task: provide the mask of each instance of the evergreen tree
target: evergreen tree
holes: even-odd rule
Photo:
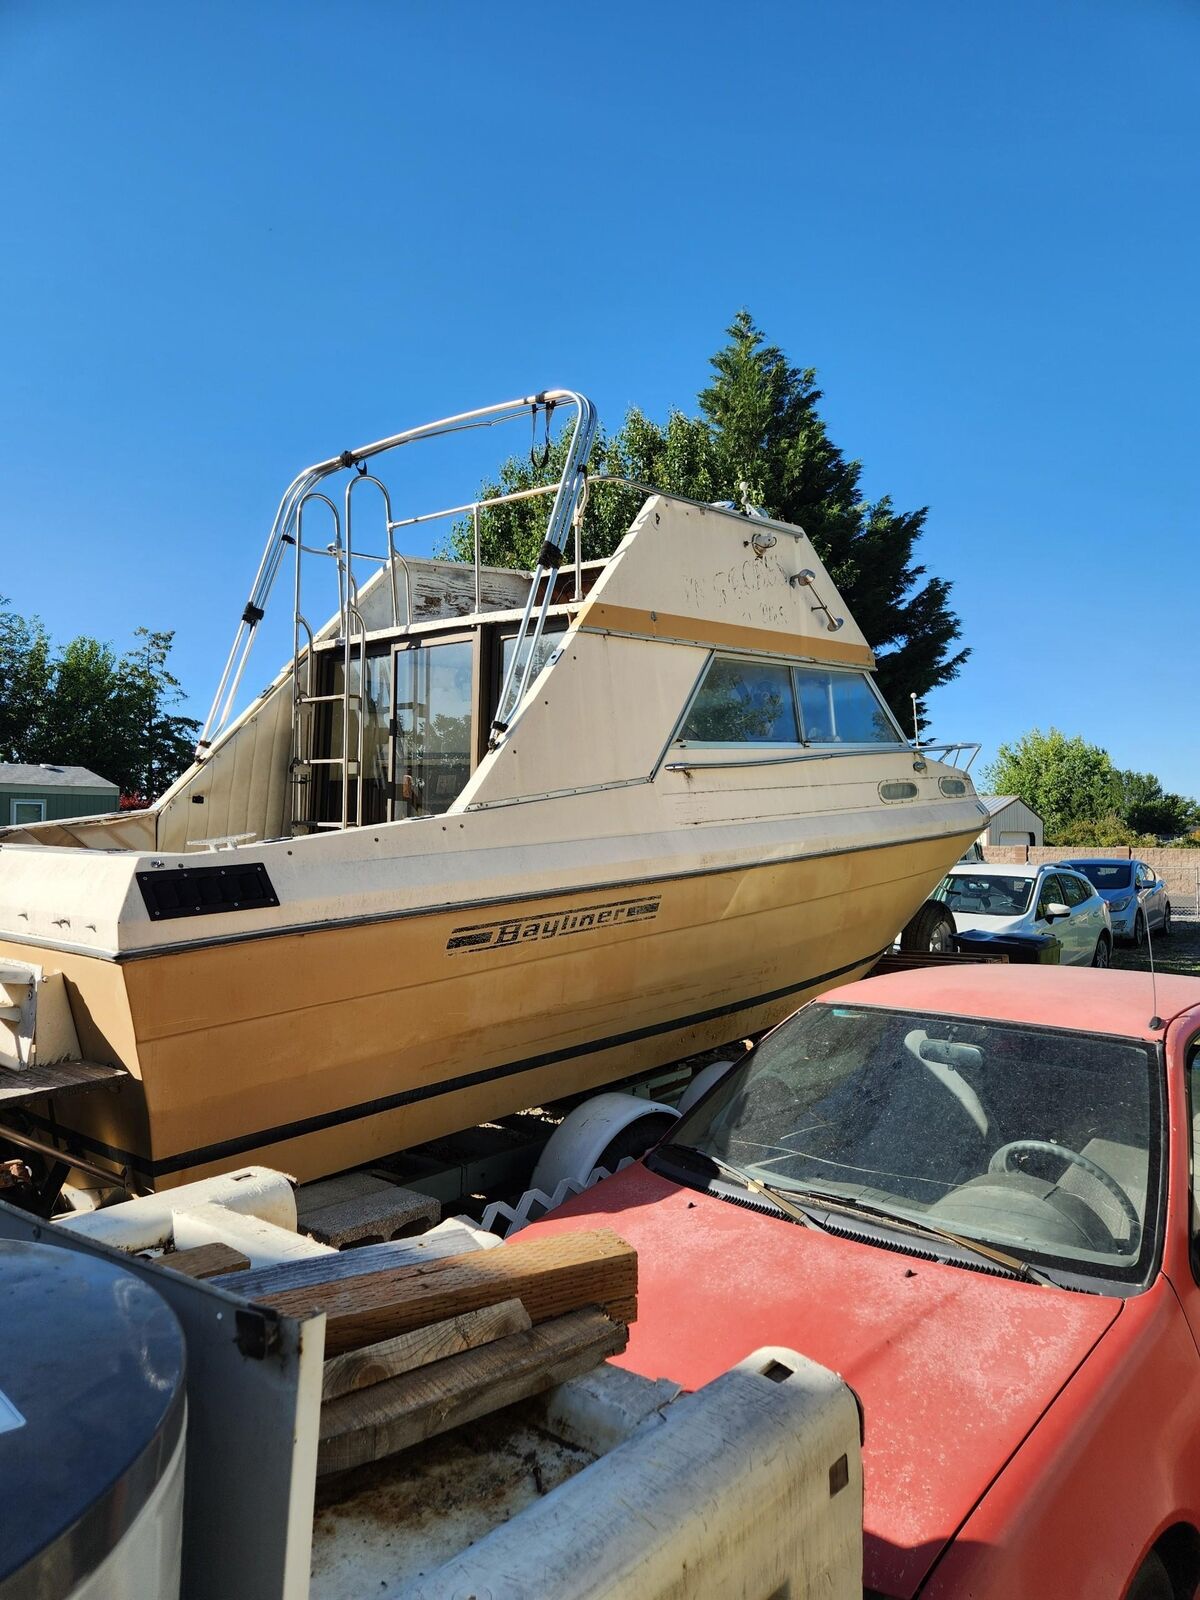
[[[861,464],[846,459],[830,439],[817,407],[822,397],[814,370],[791,367],[780,349],[769,345],[744,310],[728,329],[729,342],[712,357],[713,381],[699,396],[700,416],[673,411],[661,426],[633,408],[616,435],[598,437],[590,462],[590,474],[612,473],[699,501],[748,499],[774,517],[804,527],[864,634],[877,653],[879,687],[906,728],[910,719],[910,693],[922,700],[930,689],[954,679],[970,651],[953,649],[962,629],[949,604],[950,585],[914,561],[928,508],[898,513],[887,496],[869,503],[861,495]],[[534,566],[549,508],[544,499],[486,511],[481,519],[481,556],[489,565]],[[591,498],[585,524],[584,559],[612,554],[641,502],[638,492],[599,490]],[[559,438],[543,470],[516,456],[504,463],[497,483],[482,486],[480,497],[555,481],[562,469],[567,440]],[[472,559],[471,526],[458,525],[450,537],[450,551],[460,559]]]

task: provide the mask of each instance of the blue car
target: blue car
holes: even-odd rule
[[[1152,867],[1141,861],[1073,859],[1064,863],[1085,875],[1108,905],[1113,935],[1139,947],[1145,944],[1147,928],[1163,937],[1169,937],[1172,931],[1171,908],[1165,885]]]

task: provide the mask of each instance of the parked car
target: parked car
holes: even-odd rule
[[[1070,859],[1066,864],[1083,874],[1107,903],[1113,935],[1139,947],[1144,946],[1147,928],[1158,931],[1165,938],[1172,933],[1172,914],[1166,886],[1151,866],[1141,861],[1120,861],[1097,859]]]
[[[778,1343],[838,1371],[858,1395],[864,1423],[864,1594],[930,1600],[1063,1600],[1172,1600],[1200,1586],[1200,1228],[1189,1174],[1200,1171],[1200,980],[1133,973],[1065,973],[1056,967],[940,966],[876,977],[823,994],[770,1033],[705,1094],[651,1153],[534,1225],[537,1231],[611,1227],[639,1251],[639,1313],[618,1365],[695,1390],[756,1348]]]
[[[1061,944],[1061,964],[1108,967],[1112,955],[1112,934],[1106,902],[1082,873],[1060,865],[1030,866],[959,864],[952,868],[931,897],[951,909],[957,933],[983,932],[1028,935],[1053,934]]]

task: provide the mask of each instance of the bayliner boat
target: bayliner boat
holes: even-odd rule
[[[280,504],[193,766],[147,811],[6,829],[0,856],[0,1122],[62,1171],[78,1160],[137,1189],[162,1188],[258,1159],[309,1180],[532,1105],[544,1105],[762,1029],[826,986],[864,974],[978,832],[983,813],[965,769],[975,746],[920,748],[907,740],[873,684],[873,656],[804,532],[742,506],[701,504],[587,473],[595,411],[579,394],[554,390],[427,425],[333,457],[299,475]],[[399,518],[374,463],[417,440],[557,411],[571,415],[564,471],[551,487]],[[479,562],[479,523],[499,505],[542,494],[550,508],[537,571],[492,570]],[[285,557],[292,569],[294,652],[278,676],[239,716],[233,713],[247,657]],[[580,559],[580,528],[589,496],[614,488],[641,501],[619,549],[605,562]],[[439,516],[475,526],[474,562],[405,558],[397,536]],[[337,583],[335,615],[319,630],[306,621],[315,566]],[[364,550],[361,525],[372,497],[377,521]]]

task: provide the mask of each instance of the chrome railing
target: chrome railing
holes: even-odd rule
[[[969,772],[972,763],[982,747],[978,742],[942,742],[940,743],[923,743],[914,747],[914,752],[924,756],[933,756],[943,764],[953,767],[964,772]]]
[[[394,549],[395,530],[430,518],[393,519],[386,487],[367,473],[365,462],[388,451],[431,438],[493,426],[542,412],[548,417],[557,406],[572,407],[575,418],[562,472],[556,484],[521,494],[463,507],[553,493],[554,499],[501,700],[509,715],[524,693],[544,624],[555,577],[578,506],[586,493],[586,465],[595,435],[596,413],[589,399],[571,390],[554,389],[447,417],[343,453],[305,469],[294,479],[282,497],[197,746],[200,760],[229,720],[260,623],[263,619],[287,547],[293,546],[298,560],[303,553],[330,556],[337,563],[342,637],[349,635],[347,612],[352,603],[354,562],[368,561],[387,566],[390,576],[393,616],[398,619],[397,565],[405,573],[406,625],[411,622],[411,585],[406,564]],[[347,484],[341,528],[329,497],[320,496],[335,514],[335,538],[327,548],[302,547],[298,522],[301,507],[322,480],[344,469],[356,472]],[[387,552],[378,556],[353,549],[350,500],[355,483],[363,479],[373,482],[383,495],[387,537]],[[312,633],[299,615],[292,635],[298,652],[302,628],[309,639]],[[475,539],[476,594],[480,587],[479,544]],[[514,698],[513,682],[518,661],[523,668]],[[535,617],[534,600],[541,586],[545,591]],[[523,649],[532,627],[531,648]]]

